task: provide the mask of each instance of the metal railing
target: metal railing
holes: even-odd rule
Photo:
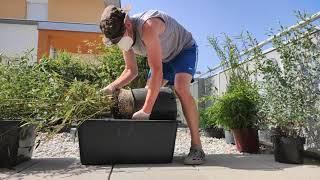
[[[259,43],[257,46],[253,47],[246,51],[241,53],[240,55],[242,56],[248,53],[257,48],[261,48],[266,45],[272,42],[273,39],[293,30],[297,28],[303,27],[307,25],[312,22],[316,21],[316,20],[320,19],[320,11],[311,16],[290,27],[289,27],[283,31],[278,33],[275,35]],[[219,73],[218,69],[219,70],[221,70],[222,66],[221,65],[218,65],[212,68],[211,69],[210,67],[208,71],[196,77],[196,78],[200,78],[204,77],[209,74],[210,75],[215,75],[211,73]],[[320,28],[319,29],[320,31]]]

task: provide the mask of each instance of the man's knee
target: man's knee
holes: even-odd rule
[[[178,96],[181,97],[190,96],[191,94],[190,95],[190,90],[188,86],[186,85],[177,83],[176,85],[175,83],[175,90]]]
[[[190,74],[184,73],[178,73],[177,75],[176,73],[175,81],[174,85],[176,93],[181,97],[187,96],[191,96],[190,89],[190,84],[192,77]]]

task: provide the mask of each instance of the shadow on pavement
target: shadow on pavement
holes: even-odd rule
[[[241,169],[242,170],[259,170],[272,171],[276,171],[288,168],[294,168],[292,167],[303,166],[298,164],[287,164],[275,162],[273,155],[265,154],[210,154],[206,156],[206,163],[202,165],[193,166],[188,167],[202,168],[210,167],[219,168]],[[175,156],[172,163],[168,164],[119,164],[115,165],[115,168],[123,169],[128,168],[139,168],[144,167],[148,168],[167,167],[187,167],[189,166],[183,164],[183,158],[185,157],[179,156]],[[320,164],[315,162],[311,162],[307,160],[303,165],[315,165],[320,166]]]
[[[81,165],[80,160],[75,158],[41,158],[39,159],[33,159],[27,162],[21,164],[17,166],[12,170],[6,169],[0,169],[0,173],[8,174],[6,178],[10,177],[16,179],[24,179],[25,176],[36,176],[34,177],[40,176],[43,178],[59,177],[64,178],[74,176],[79,176],[79,175],[98,171],[104,169],[107,174],[111,170],[111,166],[106,165],[98,166],[89,166]]]

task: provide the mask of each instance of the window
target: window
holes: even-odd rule
[[[27,19],[34,20],[41,20],[45,21],[48,20],[48,0],[27,0]]]

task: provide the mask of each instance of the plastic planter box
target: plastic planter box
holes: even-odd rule
[[[20,121],[10,120],[0,120],[0,167],[4,167],[9,168],[15,166],[24,161],[31,159],[35,140],[35,126],[28,126],[20,127]]]
[[[100,120],[87,120],[79,126],[78,132],[81,163],[85,165],[117,164],[148,163],[171,163],[173,158],[177,127],[178,121],[174,120],[140,120],[138,121],[122,119],[104,119]]]

